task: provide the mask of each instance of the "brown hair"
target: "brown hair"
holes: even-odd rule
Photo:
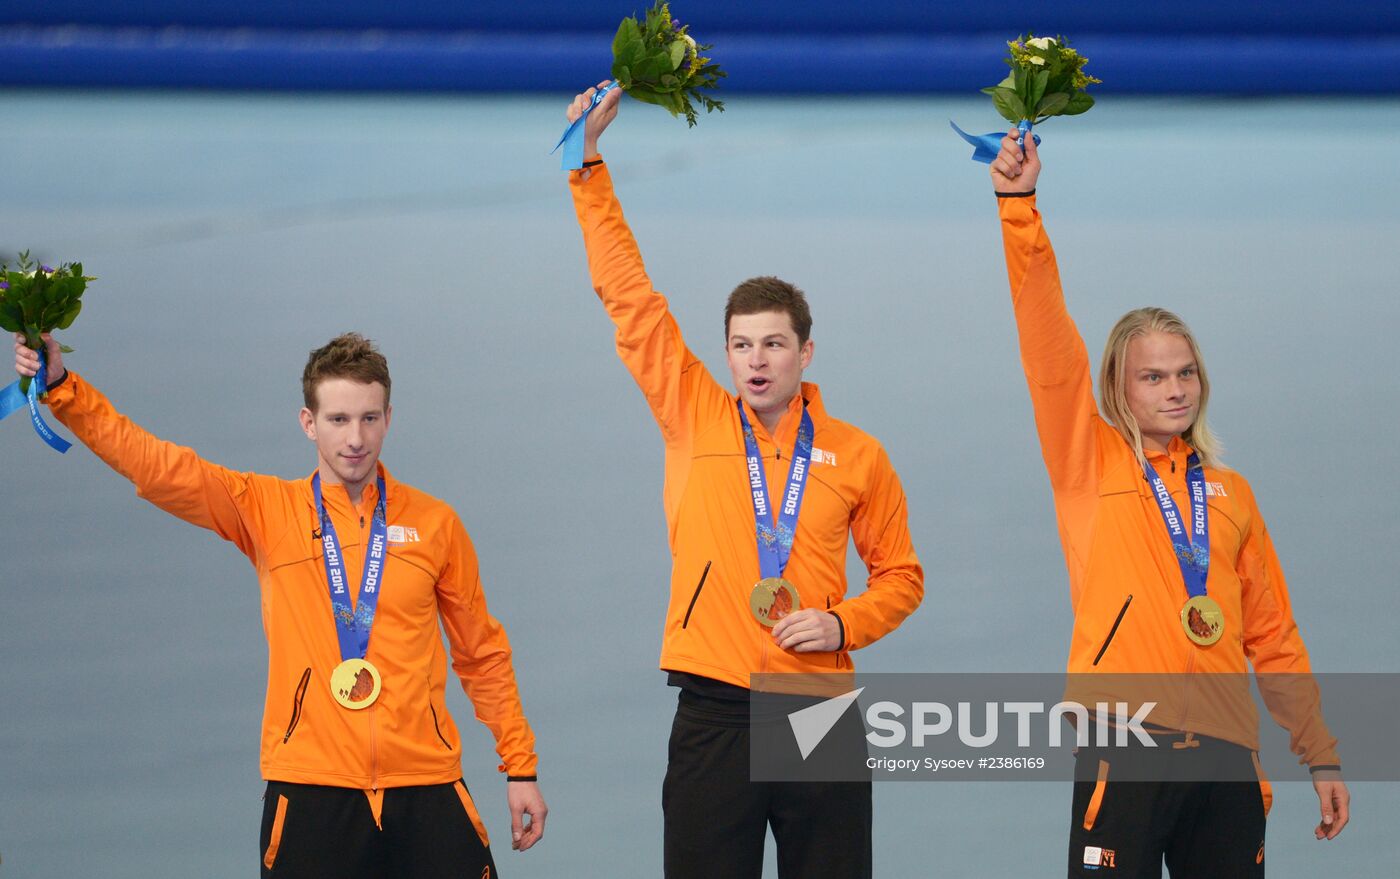
[[[391,383],[386,359],[369,340],[357,333],[344,333],[310,353],[302,378],[305,406],[314,413],[317,409],[316,387],[324,380],[342,378],[365,384],[380,383],[385,389],[385,407],[388,408]]]
[[[731,318],[736,315],[746,315],[767,312],[780,312],[788,315],[798,337],[799,345],[806,343],[810,336],[812,320],[807,301],[802,291],[792,284],[772,276],[762,276],[749,279],[737,286],[729,296],[725,310],[725,337],[727,343]]]
[[[1209,427],[1206,420],[1206,412],[1210,394],[1210,384],[1202,356],[1194,336],[1185,323],[1175,314],[1162,308],[1148,307],[1127,312],[1113,327],[1106,342],[1100,373],[1099,391],[1101,410],[1133,450],[1141,462],[1145,462],[1140,428],[1127,403],[1127,378],[1124,373],[1128,345],[1133,339],[1155,332],[1175,334],[1185,339],[1194,358],[1201,391],[1195,420],[1180,436],[1197,453],[1204,466],[1222,468],[1222,443]]]

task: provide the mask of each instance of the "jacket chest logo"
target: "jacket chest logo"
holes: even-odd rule
[[[389,544],[394,545],[400,545],[408,543],[415,543],[420,542],[420,536],[416,527],[398,525],[388,526],[387,537]]]
[[[820,464],[834,467],[837,463],[837,458],[835,453],[813,447],[811,455],[811,464],[815,465]]]

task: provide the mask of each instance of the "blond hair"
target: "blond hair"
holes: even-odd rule
[[[1148,307],[1133,310],[1124,315],[1111,330],[1106,343],[1100,372],[1099,393],[1101,413],[1116,428],[1141,461],[1146,464],[1140,428],[1128,405],[1124,368],[1129,343],[1135,338],[1156,332],[1178,335],[1186,340],[1194,358],[1201,391],[1196,417],[1180,436],[1197,453],[1203,466],[1222,468],[1223,444],[1209,428],[1206,417],[1210,386],[1202,355],[1192,332],[1178,316],[1162,308]]]

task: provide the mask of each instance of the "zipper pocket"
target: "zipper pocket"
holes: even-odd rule
[[[1126,613],[1130,604],[1133,599],[1133,595],[1129,594],[1121,608],[1105,640],[1091,665],[1097,666],[1114,637]]]
[[[292,715],[283,738],[283,744],[287,743],[301,719],[303,701],[311,675],[311,668],[307,667],[302,675],[294,696],[294,703]]]
[[[450,751],[452,750],[452,746],[450,745],[442,734],[440,730],[435,709],[430,700],[430,710],[432,714],[435,732],[444,745]]]
[[[712,564],[712,560],[706,563],[699,581],[695,589],[683,620],[682,629],[686,628],[696,603],[703,587]]]

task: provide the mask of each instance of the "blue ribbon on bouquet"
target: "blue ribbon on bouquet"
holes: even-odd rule
[[[618,82],[613,82],[595,93],[590,104],[583,112],[578,119],[567,127],[559,141],[551,151],[551,155],[562,146],[564,147],[561,165],[562,170],[575,170],[583,168],[585,123],[587,117],[609,92],[618,87]]]
[[[27,395],[20,391],[20,382],[17,381],[0,390],[0,421],[20,408],[28,407],[35,432],[52,448],[60,453],[66,453],[72,444],[55,434],[40,415],[38,396],[40,391],[46,387],[46,354],[40,350],[40,365],[37,373],[31,381]]]
[[[974,147],[972,160],[988,164],[994,161],[1000,150],[1001,140],[1006,136],[1004,132],[994,132],[983,135],[972,135],[964,131],[950,120],[950,126],[968,143]],[[1023,145],[1025,134],[1030,132],[1032,125],[1029,120],[1022,120],[1017,127],[1022,134],[1018,141],[1018,145]],[[1031,134],[1034,142],[1039,147],[1041,140],[1038,135]]]

